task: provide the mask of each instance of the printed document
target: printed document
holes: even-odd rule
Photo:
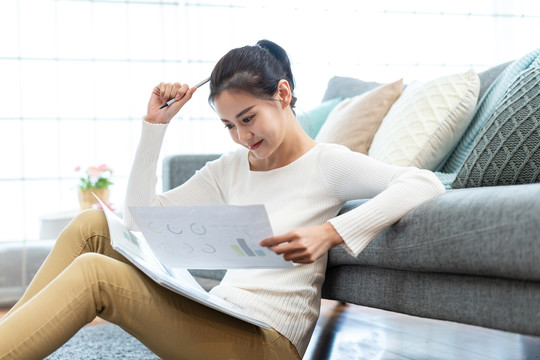
[[[129,209],[141,233],[126,229],[121,219],[100,201],[107,219],[113,248],[122,254],[155,282],[192,300],[255,325],[269,329],[267,324],[249,316],[238,306],[205,291],[186,269],[267,268],[291,268],[295,266],[271,251],[258,245],[261,240],[273,234],[264,206],[189,206],[175,207],[134,207]]]
[[[198,269],[266,268],[280,268],[293,267],[292,263],[287,261],[269,249],[259,245],[260,241],[272,235],[272,229],[264,205],[242,206],[221,205],[219,206],[177,206],[155,207],[129,207],[130,213],[156,257],[167,267]]]

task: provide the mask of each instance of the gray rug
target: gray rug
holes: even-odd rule
[[[75,360],[127,359],[140,360],[151,360],[160,359],[136,339],[117,326],[112,324],[104,324],[83,328],[71,339],[58,350],[45,359],[48,360],[66,360],[64,359]]]

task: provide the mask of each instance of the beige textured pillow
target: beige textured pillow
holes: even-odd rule
[[[478,76],[474,70],[466,72],[437,78],[428,82],[422,83],[418,82],[410,84],[388,112],[376,133],[369,151],[369,156],[381,161],[395,165],[410,166],[434,170],[447,154],[459,140],[473,116],[476,107],[480,84]]]
[[[321,128],[315,140],[321,143],[334,143],[343,145],[354,151],[367,154],[374,136],[388,110],[401,94],[403,87],[403,79],[380,86],[373,90],[364,94],[344,100],[331,111],[326,121]]]

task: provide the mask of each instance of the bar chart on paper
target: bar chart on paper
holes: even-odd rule
[[[222,205],[218,206],[182,206],[160,207],[136,207],[130,208],[130,212],[151,249],[165,266],[193,269],[267,268],[284,268],[293,267],[292,263],[284,260],[282,256],[276,254],[270,250],[259,245],[260,241],[272,235],[272,231],[266,210],[263,205],[240,206]]]
[[[262,250],[252,250],[247,244],[244,238],[237,238],[238,245],[234,244],[229,245],[238,256],[266,256],[265,252]]]

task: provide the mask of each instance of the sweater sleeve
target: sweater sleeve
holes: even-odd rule
[[[182,185],[165,193],[157,194],[156,190],[157,178],[157,166],[162,144],[167,127],[167,125],[153,124],[143,121],[140,141],[135,155],[128,182],[124,208],[124,224],[131,229],[137,229],[129,211],[130,206],[169,206],[174,205],[219,204],[223,203],[221,192],[214,174],[209,168],[205,167],[196,173],[192,178]]]
[[[346,213],[329,220],[344,241],[344,247],[351,255],[356,256],[365,248],[374,237],[387,227],[396,222],[415,207],[444,193],[445,189],[443,185],[431,171],[410,167],[403,167],[386,164],[362,154],[338,147],[334,147],[321,154],[322,175],[331,191],[342,201],[358,199],[369,199],[369,201]]]

